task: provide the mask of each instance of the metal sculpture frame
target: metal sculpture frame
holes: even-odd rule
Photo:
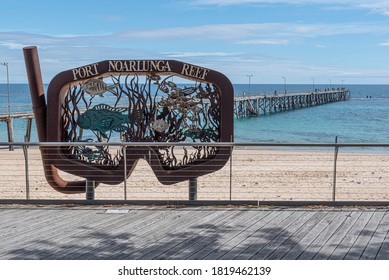
[[[227,77],[216,71],[187,63],[173,60],[107,60],[61,72],[53,78],[48,87],[47,110],[44,101],[44,94],[41,85],[40,67],[36,47],[28,47],[24,49],[26,65],[37,125],[39,140],[43,142],[77,142],[88,141],[107,142],[107,147],[97,147],[93,150],[82,145],[78,147],[57,147],[42,151],[46,177],[51,186],[62,193],[85,192],[85,181],[67,182],[60,178],[57,169],[100,183],[117,184],[129,177],[139,159],[147,155],[148,161],[158,180],[164,184],[171,184],[195,178],[215,171],[223,167],[230,157],[231,149],[227,147],[210,147],[201,146],[201,142],[233,142],[233,87]],[[109,154],[108,145],[113,134],[119,135],[122,142],[162,142],[159,148],[143,146],[127,147],[125,151],[118,151],[116,155]],[[171,143],[184,142],[195,151],[190,153],[184,146],[182,159],[176,159]],[[175,84],[170,78],[175,76],[194,82],[195,86],[183,87]],[[114,98],[115,102],[114,106],[101,103],[108,94]],[[91,132],[96,136],[94,140],[81,138],[84,130]],[[120,107],[118,102],[123,99],[129,101],[124,107]],[[151,90],[152,85],[156,91]]]

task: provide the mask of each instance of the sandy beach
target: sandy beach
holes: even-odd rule
[[[255,149],[235,148],[233,152],[232,163],[228,162],[222,169],[214,173],[198,178],[198,200],[235,200],[282,201],[298,201],[302,200],[319,201],[331,201],[333,193],[334,167],[334,151],[312,150]],[[336,182],[336,201],[389,201],[389,155],[364,150],[351,152],[340,150],[338,156]],[[160,184],[146,161],[141,159],[126,183],[126,190],[123,183],[115,186],[101,185],[95,190],[95,199],[124,199],[125,191],[128,200],[188,200],[188,181],[169,186]],[[0,152],[0,199],[26,199],[26,173],[24,157],[22,148],[12,151],[2,148]],[[57,192],[48,185],[44,177],[40,155],[40,151],[36,148],[29,148],[28,153],[29,190],[31,199],[85,199],[85,194],[68,195]],[[70,180],[79,179],[71,175],[61,172],[63,178]]]

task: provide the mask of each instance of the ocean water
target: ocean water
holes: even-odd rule
[[[389,143],[389,85],[343,85],[351,91],[351,101],[333,103],[290,111],[282,112],[264,116],[245,118],[234,120],[234,130],[235,142],[295,143],[333,143],[337,135],[339,143]],[[257,84],[234,84],[235,96],[242,95],[244,91],[246,95],[254,95],[260,93],[283,92],[285,84],[267,84],[263,85]],[[16,110],[15,105],[20,104],[31,105],[31,100],[28,85],[24,84],[11,84],[10,97],[12,110]],[[26,120],[18,118],[15,122],[15,142],[23,142],[26,128]],[[6,84],[0,84],[0,114],[5,112],[8,102],[8,89]],[[306,84],[295,85],[286,85],[287,92],[311,91],[314,86]],[[0,142],[7,142],[6,124],[0,121]],[[36,130],[33,126],[32,141],[37,141]],[[329,85],[315,85],[315,88],[327,89]],[[332,87],[339,87],[339,85],[332,85]]]

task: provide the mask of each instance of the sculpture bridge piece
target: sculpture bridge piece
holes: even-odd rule
[[[67,182],[59,176],[58,169],[98,183],[115,184],[121,183],[129,177],[138,160],[147,156],[151,167],[159,181],[164,184],[171,184],[195,178],[219,170],[228,161],[231,151],[229,147],[218,147],[200,144],[233,141],[233,87],[227,77],[216,71],[183,62],[172,60],[107,60],[65,71],[55,76],[49,84],[46,105],[44,95],[38,55],[36,47],[25,47],[24,53],[39,141],[44,142],[76,142],[81,144],[77,146],[61,146],[54,148],[41,148],[46,177],[51,186],[60,192],[73,193],[85,191],[85,181]],[[118,142],[158,142],[162,145],[154,146],[127,147],[115,151],[110,148],[109,143]],[[90,146],[90,143],[108,143],[105,145]],[[175,146],[168,143],[185,143],[185,146]]]

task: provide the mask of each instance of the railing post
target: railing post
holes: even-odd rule
[[[89,180],[87,178],[86,183],[86,200],[94,200],[95,196],[95,181]]]
[[[26,191],[26,199],[28,200],[30,199],[30,195],[29,178],[29,172],[28,155],[28,147],[27,145],[23,145],[23,150],[25,162],[25,173]],[[25,136],[25,142],[27,142],[27,136]]]
[[[197,177],[194,177],[189,179],[189,199],[190,201],[194,201],[197,200]]]
[[[335,139],[335,144],[334,159],[334,163],[333,180],[333,188],[332,197],[332,201],[335,201],[336,199],[336,186],[337,168],[337,160],[338,152],[339,148],[337,144],[338,136],[336,136]]]
[[[125,146],[127,145],[123,146],[124,151],[123,149],[124,165],[124,177],[123,181],[124,185],[124,200],[127,200],[127,186],[126,182],[127,176],[127,151],[126,153],[127,146]]]
[[[31,133],[32,123],[33,119],[31,118],[27,118],[26,125],[26,131],[25,142],[30,142],[31,137]]]
[[[233,137],[231,134],[231,143],[230,160],[230,186],[229,190],[230,188],[230,192],[229,196],[231,202],[232,199],[232,170],[233,164],[232,166],[233,154]]]

